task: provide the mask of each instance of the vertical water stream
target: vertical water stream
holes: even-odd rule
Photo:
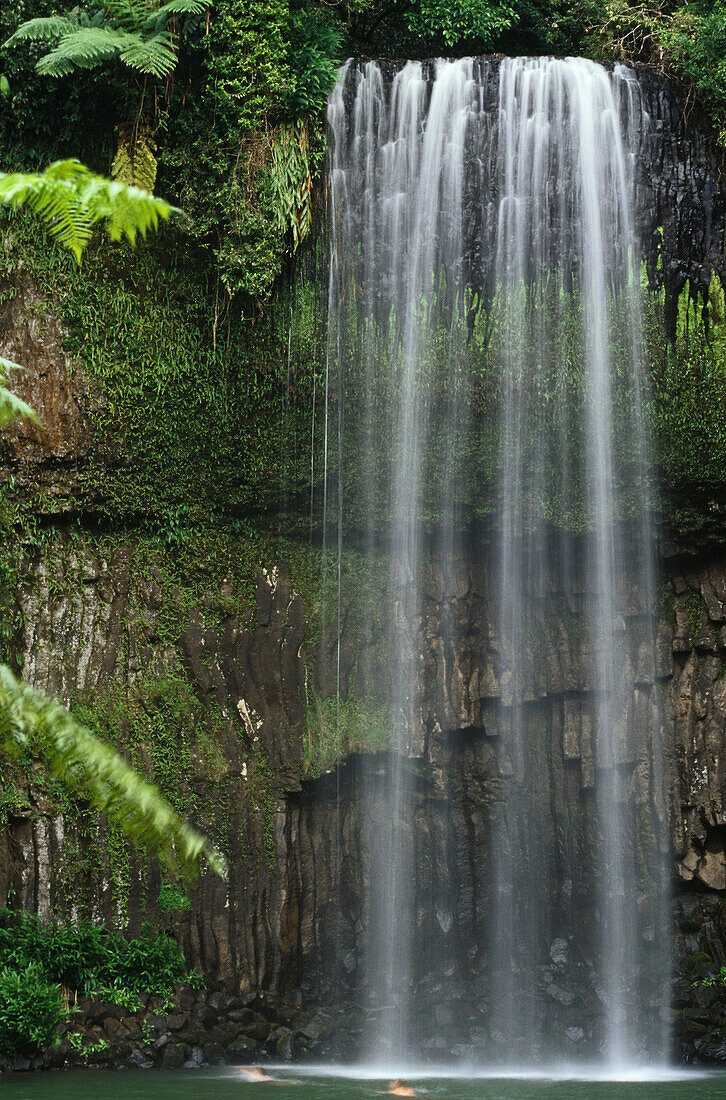
[[[639,312],[640,278],[635,181],[648,124],[632,73],[576,59],[459,60],[424,63],[348,63],[328,105],[331,142],[328,177],[330,250],[328,419],[337,418],[338,539],[388,556],[393,607],[388,640],[392,726],[384,782],[375,786],[376,830],[370,869],[368,983],[372,999],[367,1057],[388,1063],[412,1054],[417,1040],[411,993],[417,969],[413,826],[416,765],[432,732],[422,718],[421,636],[427,557],[433,552],[442,563],[444,591],[454,584],[454,562],[479,528],[471,519],[487,492],[493,501],[484,556],[496,578],[501,792],[492,819],[491,903],[486,944],[488,995],[497,999],[507,1059],[534,1063],[562,1055],[548,1045],[545,1004],[536,991],[553,932],[543,917],[562,853],[538,834],[547,788],[545,732],[532,717],[532,703],[548,695],[547,670],[538,665],[532,606],[556,595],[579,631],[577,693],[588,701],[578,720],[591,748],[591,811],[580,874],[590,879],[591,907],[579,951],[593,956],[603,1022],[601,1048],[611,1064],[667,1058],[666,1006],[657,1003],[668,983],[667,873],[663,837],[654,835],[649,859],[634,855],[633,830],[644,829],[631,804],[633,764],[644,743],[658,756],[660,726],[626,670],[623,616],[635,598],[642,611],[642,662],[653,661],[654,538],[643,484],[648,464]],[[484,432],[497,437],[490,484],[475,483]],[[643,959],[643,942],[656,936],[663,945],[661,974]],[[494,376],[494,399],[474,416],[477,393]],[[653,818],[666,827],[659,789]]]

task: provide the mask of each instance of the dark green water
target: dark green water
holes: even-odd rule
[[[223,1100],[270,1097],[276,1100],[364,1100],[386,1094],[387,1082],[383,1080],[307,1075],[288,1069],[274,1072],[275,1082],[250,1083],[233,1069],[178,1072],[141,1071],[92,1071],[4,1076],[0,1078],[0,1090],[13,1100],[171,1100]],[[513,1079],[491,1078],[409,1078],[407,1082],[415,1088],[417,1096],[431,1100],[726,1100],[726,1073],[699,1074],[695,1072],[667,1080],[598,1081],[536,1078]]]

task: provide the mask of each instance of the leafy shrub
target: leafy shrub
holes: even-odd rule
[[[175,884],[171,883],[162,883],[160,890],[158,906],[161,911],[165,912],[169,912],[177,910],[187,910],[192,906],[188,895]]]
[[[341,29],[329,12],[312,6],[306,6],[301,10],[292,13],[289,27],[288,64],[294,83],[293,89],[282,98],[283,109],[293,115],[304,114],[315,116],[324,108],[328,94],[335,82],[341,45]]]
[[[30,963],[22,969],[5,968],[0,973],[0,1050],[11,1055],[18,1052],[33,1053],[50,1047],[57,1041],[59,1024],[66,1018],[66,1009],[61,1000],[60,985],[50,981],[42,967],[36,963]]]
[[[88,924],[77,926],[45,926],[34,917],[19,916],[7,910],[0,910],[0,965],[18,972],[30,966],[39,966],[49,980],[81,993],[91,993],[106,989],[122,989],[131,993],[165,994],[176,983],[190,978],[184,958],[176,941],[165,933],[150,932],[137,939],[128,939],[117,933]]]
[[[462,42],[473,41],[487,47],[516,21],[517,16],[513,8],[508,4],[490,0],[421,0],[408,14],[407,19],[410,30],[423,38],[436,39],[440,36],[449,48]]]

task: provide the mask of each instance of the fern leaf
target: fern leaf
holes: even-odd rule
[[[65,35],[53,50],[38,61],[35,69],[40,75],[57,76],[65,75],[75,67],[84,68],[91,68],[105,61],[120,55],[130,36],[122,32],[102,27],[84,27],[76,29],[73,33]]]
[[[138,32],[152,15],[155,9],[154,0],[110,0],[108,8],[112,21],[115,25],[128,31]]]
[[[2,385],[7,382],[9,372],[15,370],[23,370],[20,366],[0,356],[0,428],[4,428],[13,420],[27,418],[36,421],[37,417],[32,408]]]
[[[156,144],[148,125],[131,122],[119,129],[119,143],[111,170],[111,177],[120,182],[149,192],[153,191],[157,171]]]
[[[4,44],[5,47],[12,46],[25,41],[46,41],[60,38],[65,35],[72,33],[77,29],[77,24],[67,17],[57,16],[32,18],[22,24]]]
[[[0,428],[3,428],[16,419],[37,419],[31,407],[15,395],[0,383]]]
[[[157,10],[151,13],[144,25],[144,29],[150,29],[156,26],[163,27],[172,18],[178,15],[188,14],[201,15],[211,4],[203,0],[169,0]]]
[[[133,842],[162,857],[188,874],[197,872],[202,856],[217,874],[226,877],[226,860],[212,843],[185,823],[154,786],[141,777],[120,755],[77,722],[68,711],[28,685],[17,680],[6,666],[0,665],[0,747],[11,752],[27,748],[44,759],[51,770],[73,790],[89,799],[97,809],[122,828]]]
[[[119,56],[123,63],[135,70],[161,79],[169,75],[175,67],[177,60],[176,52],[172,45],[171,36],[166,30],[145,40],[136,35],[128,35]]]
[[[17,208],[25,206],[37,213],[50,233],[65,247],[71,250],[79,262],[95,225],[101,223],[111,239],[118,240],[125,237],[133,243],[139,233],[143,236],[151,229],[156,229],[160,220],[165,220],[178,211],[169,204],[140,189],[95,175],[76,160],[55,162],[42,174],[0,174],[0,204]]]

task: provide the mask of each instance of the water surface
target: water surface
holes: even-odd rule
[[[13,1100],[85,1100],[89,1098],[108,1100],[184,1100],[188,1098],[223,1100],[228,1098],[273,1096],[278,1100],[362,1100],[386,1094],[387,1080],[373,1077],[345,1077],[330,1071],[309,1073],[292,1069],[268,1070],[276,1083],[249,1083],[233,1068],[185,1071],[118,1071],[92,1070],[3,1076],[0,1080],[4,1093]],[[655,1079],[636,1075],[626,1081],[562,1077],[485,1077],[409,1076],[406,1081],[414,1087],[418,1096],[438,1100],[603,1100],[726,1100],[726,1073],[673,1071]]]

